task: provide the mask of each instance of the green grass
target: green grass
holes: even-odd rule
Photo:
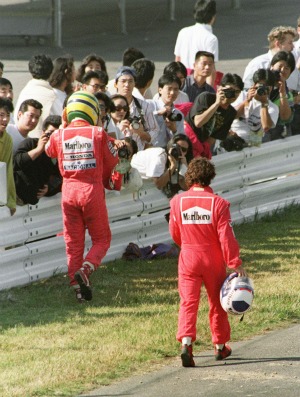
[[[93,301],[80,305],[75,302],[74,293],[68,287],[68,278],[64,275],[58,275],[48,280],[24,287],[0,292],[1,319],[0,334],[0,393],[1,397],[73,396],[129,375],[137,371],[146,371],[164,363],[179,354],[179,344],[175,340],[178,307],[177,278],[177,260],[142,261],[128,262],[119,260],[101,267],[92,277],[94,296]],[[246,314],[243,322],[231,315],[232,341],[241,340],[299,321],[300,315],[300,207],[292,206],[274,216],[235,226],[235,233],[240,243],[244,264],[255,285],[255,298],[252,310]],[[198,319],[198,336],[196,351],[212,348],[208,326],[206,293],[203,288]]]

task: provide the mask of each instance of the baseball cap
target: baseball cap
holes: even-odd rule
[[[115,81],[116,81],[123,75],[129,74],[130,75],[134,78],[135,81],[136,77],[136,72],[134,68],[132,67],[127,66],[123,66],[119,68],[115,77]]]

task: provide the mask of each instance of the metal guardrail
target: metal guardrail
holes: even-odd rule
[[[224,153],[213,158],[217,171],[217,176],[212,185],[215,192],[231,202],[231,211],[233,223],[239,223],[264,215],[292,203],[300,203],[300,135],[283,140],[267,143],[258,148],[247,148],[240,152]],[[64,240],[61,234],[62,221],[59,195],[41,199],[37,205],[18,207],[15,215],[11,217],[7,207],[0,207],[0,250],[0,290],[26,284],[49,277],[58,272],[67,272]],[[108,193],[106,197],[112,235],[112,244],[103,262],[120,258],[129,242],[134,242],[141,246],[149,245],[154,243],[171,241],[164,215],[169,211],[169,202],[162,192],[157,189],[151,181],[144,181],[144,185],[135,197],[125,191],[118,193]],[[86,251],[91,247],[90,237],[86,235]]]

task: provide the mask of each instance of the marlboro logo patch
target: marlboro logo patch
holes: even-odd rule
[[[212,218],[213,198],[209,197],[208,198],[202,197],[183,197],[181,200],[181,212],[182,224],[212,224]]]

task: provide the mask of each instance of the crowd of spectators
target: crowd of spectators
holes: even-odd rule
[[[120,66],[115,76],[111,76],[104,59],[95,53],[86,55],[77,68],[71,54],[52,59],[46,54],[35,54],[29,61],[28,68],[32,77],[14,101],[12,82],[5,78],[4,64],[0,62],[0,161],[7,162],[8,192],[8,206],[13,214],[17,204],[35,204],[42,196],[54,194],[60,191],[61,181],[57,167],[44,153],[44,148],[51,133],[61,125],[61,119],[67,99],[73,92],[81,90],[94,94],[98,101],[100,111],[99,126],[104,128],[111,139],[125,139],[127,149],[122,155],[114,177],[117,189],[126,188],[133,168],[144,178],[149,178],[170,197],[185,188],[183,178],[189,161],[198,156],[209,158],[231,147],[241,149],[247,146],[259,146],[263,143],[300,133],[300,59],[299,55],[300,39],[296,42],[300,29],[300,17],[297,22],[297,29],[289,26],[279,26],[272,28],[268,36],[269,52],[253,59],[246,67],[243,78],[234,73],[227,73],[218,81],[217,63],[219,54],[217,37],[211,32],[216,16],[216,2],[212,0],[196,1],[194,13],[195,25],[182,29],[178,35],[174,52],[175,59],[166,64],[162,74],[158,80],[158,87],[153,87],[152,83],[155,71],[155,62],[147,57],[138,49],[129,47],[124,52]],[[239,139],[239,145],[225,145],[228,139]]]

